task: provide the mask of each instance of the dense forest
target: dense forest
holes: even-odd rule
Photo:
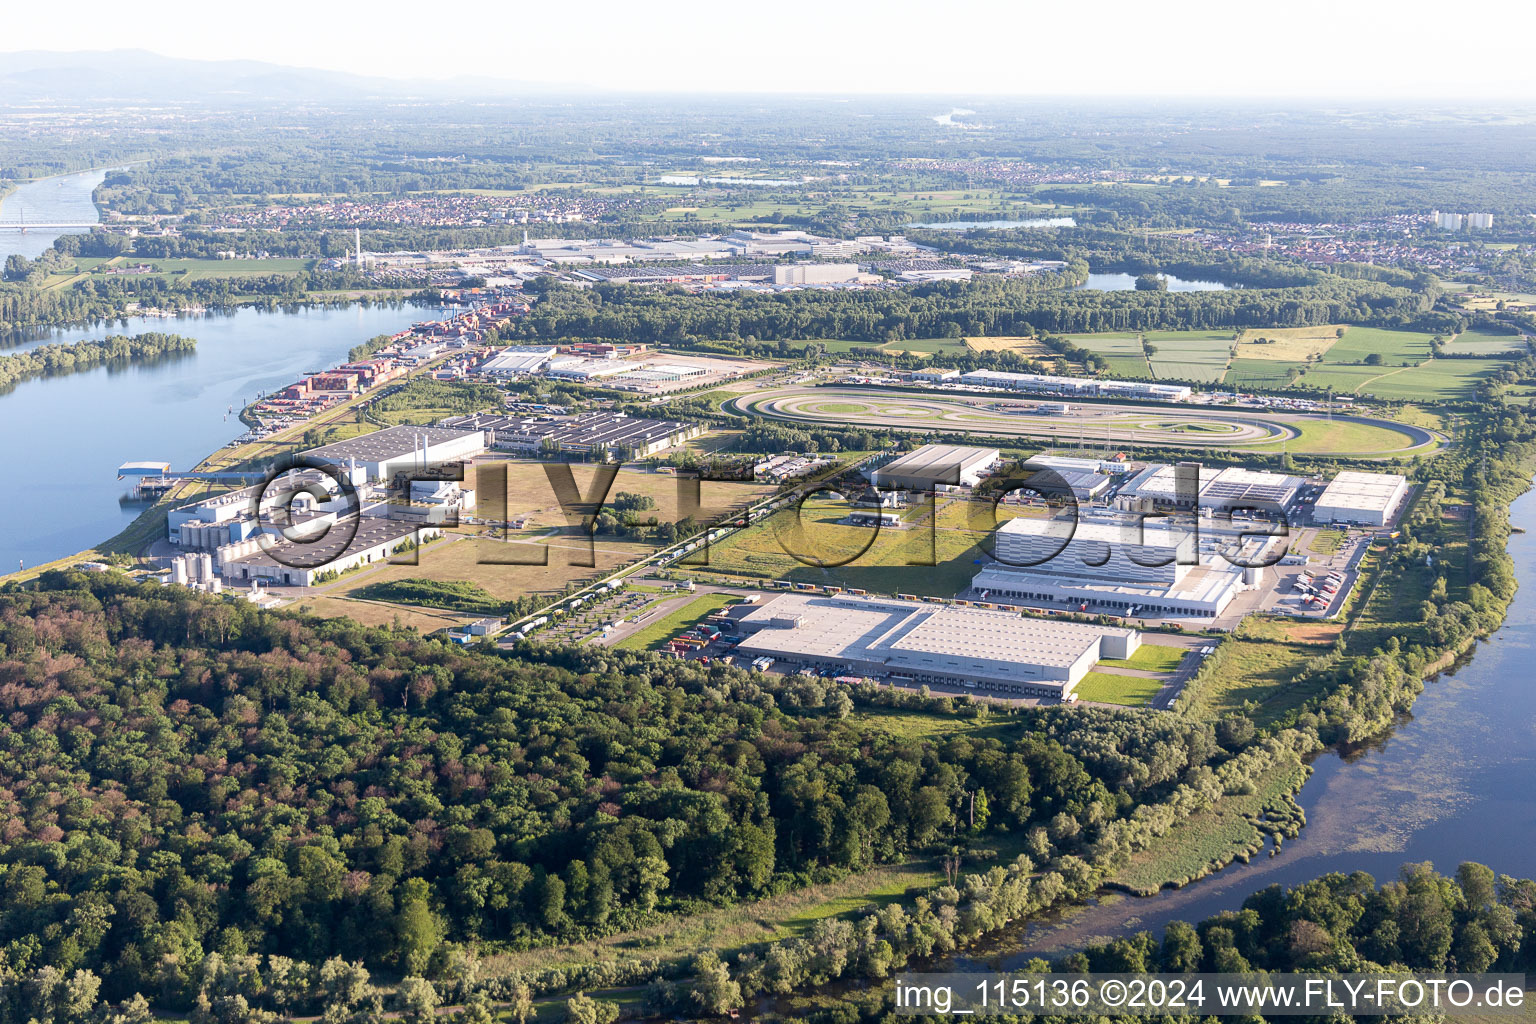
[[[751,343],[836,338],[885,343],[909,338],[1028,335],[1040,330],[1061,333],[1134,330],[1306,326],[1336,323],[1367,323],[1385,326],[1408,324],[1431,308],[1434,294],[1384,282],[1325,275],[1307,286],[1192,293],[1161,291],[1071,291],[1061,287],[1068,279],[1053,275],[1023,280],[979,278],[967,283],[945,282],[882,291],[796,291],[773,294],[697,294],[623,286],[577,289],[550,281],[529,314],[500,329],[503,341],[592,337],[682,345],[725,341],[751,349]]]
[[[995,738],[902,739],[857,721],[847,692],[822,681],[777,681],[722,666],[662,665],[648,655],[527,648],[513,659],[345,622],[300,622],[176,589],[77,575],[49,575],[38,590],[0,596],[0,819],[0,946],[11,969],[92,970],[113,1000],[139,992],[176,1007],[196,995],[196,966],[209,954],[279,953],[314,963],[339,954],[406,974],[439,973],[456,944],[518,947],[630,928],[664,912],[770,894],[993,829],[1024,830],[1037,857],[1058,860],[1095,856],[1148,833],[1141,806],[1197,798],[1217,766],[1233,758],[1209,725],[1157,715],[1040,712],[1006,744]]]

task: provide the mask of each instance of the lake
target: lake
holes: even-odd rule
[[[1237,864],[1184,888],[1144,898],[1126,896],[995,938],[974,959],[1018,968],[1030,955],[1051,955],[1143,929],[1159,932],[1172,919],[1194,923],[1219,911],[1239,909],[1246,896],[1270,884],[1293,885],[1329,872],[1369,871],[1379,881],[1394,878],[1403,864],[1428,860],[1448,874],[1463,860],[1475,860],[1514,877],[1536,877],[1536,809],[1528,796],[1536,787],[1536,689],[1530,674],[1536,643],[1536,533],[1513,534],[1508,547],[1522,584],[1503,626],[1457,669],[1427,683],[1410,716],[1375,744],[1346,758],[1330,752],[1314,763],[1315,771],[1296,799],[1306,812],[1307,826],[1274,857],[1262,854],[1246,865]],[[1536,532],[1536,494],[1528,493],[1515,501],[1511,519],[1516,526]]]
[[[1125,273],[1090,273],[1086,282],[1078,287],[1078,290],[1130,291],[1135,287],[1136,275]],[[1175,292],[1228,291],[1228,286],[1222,283],[1213,281],[1185,280],[1172,275],[1163,275],[1168,283],[1168,290]]]
[[[93,201],[94,190],[106,178],[106,170],[93,170],[42,179],[19,187],[0,202],[0,221],[97,223],[100,217]],[[30,231],[0,230],[0,263],[14,253],[34,259],[47,250],[60,235],[84,233],[89,228],[78,228],[65,231]]]
[[[0,396],[0,436],[8,441],[8,478],[27,492],[0,505],[0,572],[64,557],[112,537],[137,517],[139,507],[118,504],[129,483],[116,480],[116,468],[128,460],[167,460],[176,469],[187,469],[246,430],[236,414],[258,394],[292,382],[306,371],[323,370],[344,361],[350,348],[379,334],[392,333],[430,315],[430,310],[409,306],[356,306],[271,313],[255,309],[180,318],[132,318],[109,325],[30,332],[12,340],[23,347],[49,340],[67,342],[155,330],[197,337],[197,351],[147,364],[99,367],[77,374],[26,381]]]

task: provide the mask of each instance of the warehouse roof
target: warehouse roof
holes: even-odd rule
[[[879,476],[888,477],[908,476],[930,479],[936,483],[958,483],[958,474],[977,464],[994,461],[1000,457],[999,449],[942,444],[927,444],[875,470]]]
[[[833,597],[792,594],[777,597],[740,619],[742,626],[759,629],[741,644],[742,650],[786,657],[814,657],[880,664],[892,670],[969,675],[975,679],[1030,683],[1041,680],[1033,666],[1068,671],[1107,634],[1128,635],[1135,631],[1027,618],[1011,612],[844,595]]]
[[[312,450],[306,454],[334,463],[341,463],[350,457],[362,462],[379,462],[410,454],[419,448],[424,437],[429,447],[464,438],[483,431],[462,430],[434,427],[402,425],[383,429],[372,433],[326,445]]]
[[[1407,482],[1404,476],[1396,474],[1383,474],[1354,471],[1341,471],[1327,486],[1315,503],[1319,507],[1343,508],[1367,511],[1386,511],[1401,493]]]

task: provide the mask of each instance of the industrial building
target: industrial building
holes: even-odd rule
[[[787,593],[771,599],[737,621],[749,633],[737,649],[738,654],[914,684],[958,685],[1000,694],[1063,699],[1101,658],[1127,659],[1141,643],[1136,630],[1027,618],[1005,611],[846,595],[827,597]]]
[[[342,573],[360,566],[387,560],[413,542],[421,543],[441,535],[441,529],[434,525],[423,525],[389,518],[361,516],[333,522],[323,537],[307,543],[267,538],[265,549],[260,538],[253,537],[218,550],[215,561],[226,584],[241,582],[262,582],[273,585],[312,586],[321,574]]]
[[[883,466],[868,475],[872,483],[879,488],[927,491],[943,486],[975,486],[987,471],[1002,458],[999,449],[939,444],[928,444]]]
[[[1251,583],[1240,570],[1201,565],[1193,533],[1154,522],[1086,520],[1075,524],[1060,521],[1017,518],[1002,525],[995,534],[997,563],[983,568],[972,580],[972,589],[992,600],[1004,599],[1024,603],[1086,605],[1089,611],[1146,617],[1212,618],[1221,614],[1236,595]]]
[[[1316,521],[1374,526],[1384,526],[1391,522],[1406,496],[1409,488],[1405,477],[1397,474],[1383,474],[1342,470],[1326,487],[1315,503],[1312,516]]]
[[[1196,560],[1193,535],[1157,520],[1108,522],[1092,520],[1073,522],[1052,519],[1014,518],[1001,525],[994,534],[995,556],[1000,563],[1036,574],[1081,577],[1122,582],[1171,586],[1180,579]]]
[[[1221,469],[1200,491],[1199,504],[1200,508],[1221,509],[1247,508],[1286,510],[1292,505],[1305,482],[1301,477],[1235,467]]]
[[[536,373],[543,369],[554,357],[557,351],[553,346],[512,346],[501,350],[479,367],[480,372],[494,376],[517,376]]]
[[[773,267],[773,283],[778,286],[850,283],[860,280],[859,266],[851,264],[813,263]]]
[[[489,432],[493,449],[524,454],[540,454],[560,452],[583,455],[599,452],[621,453],[628,458],[644,458],[680,443],[701,432],[702,426],[678,421],[630,417],[622,413],[600,411],[574,415],[541,415],[517,417],[480,414],[443,420],[446,427]]]
[[[326,445],[306,453],[310,457],[337,465],[347,465],[351,460],[364,469],[370,481],[391,481],[398,472],[465,460],[486,450],[485,431],[476,429],[466,430],[402,425]]]
[[[545,375],[551,378],[581,381],[588,381],[622,374],[637,368],[634,364],[615,359],[562,358],[550,362]]]
[[[1150,464],[1128,481],[1120,490],[1119,497],[1127,501],[1140,500],[1149,506],[1168,506],[1178,508],[1193,508],[1198,504],[1200,492],[1216,480],[1220,471],[1212,467],[1187,462],[1176,465]],[[1184,475],[1181,482],[1180,473],[1182,467]]]

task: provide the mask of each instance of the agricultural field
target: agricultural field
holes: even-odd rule
[[[1348,333],[1342,328],[1334,324],[1314,327],[1249,329],[1242,332],[1237,343],[1236,357],[1240,359],[1263,360],[1282,362],[1305,362],[1328,352],[1341,338],[1341,332]]]
[[[311,270],[317,261],[297,258],[281,258],[226,260],[195,258],[173,259],[145,259],[118,256],[110,258],[90,257],[75,257],[71,264],[45,278],[41,285],[46,288],[60,287],[84,279],[101,279],[120,275],[126,278],[169,277],[182,281],[189,280],[295,274]],[[148,271],[140,272],[138,267],[147,267]]]
[[[1501,356],[1505,355],[1522,356],[1530,351],[1520,334],[1505,334],[1474,328],[1457,335],[1445,345],[1445,352],[1456,355]]]
[[[1206,331],[1164,331],[1146,333],[1143,337],[1148,348],[1152,370],[1156,378],[1209,382],[1220,381],[1226,370],[1233,344],[1231,333],[1226,332]]]
[[[1021,356],[1032,358],[1055,358],[1057,354],[1034,337],[1007,336],[994,337],[968,337],[964,339],[965,346],[973,352],[1013,352]]]
[[[1303,363],[1239,357],[1233,359],[1223,381],[1226,386],[1236,388],[1281,389],[1290,385],[1293,371],[1301,367]]]
[[[1347,329],[1343,338],[1330,348],[1324,358],[1324,366],[1330,368],[1341,365],[1362,364],[1371,354],[1381,354],[1382,362],[1379,366],[1366,368],[1384,372],[1382,367],[1407,366],[1422,362],[1430,357],[1431,334],[1419,332],[1352,326]]]
[[[1117,377],[1146,379],[1152,376],[1139,334],[1089,334],[1068,336],[1068,340],[1079,347],[1103,356],[1108,364],[1108,371]]]
[[[650,547],[598,537],[590,549],[580,537],[552,537],[504,541],[462,534],[457,540],[435,542],[418,550],[419,564],[388,564],[345,576],[335,583],[311,588],[315,592],[335,597],[367,599],[370,586],[407,580],[435,581],[472,584],[501,602],[533,594],[551,595],[561,593],[568,584],[599,578],[650,551]],[[547,558],[548,564],[507,564],[514,559],[532,561]],[[571,563],[586,560],[590,551],[596,567]]]
[[[1387,373],[1365,384],[1361,392],[1385,399],[1400,399],[1413,401],[1464,400],[1475,397],[1477,387],[1489,377],[1508,367],[1508,360],[1499,358],[1466,358],[1462,359],[1434,359],[1425,364]]]

